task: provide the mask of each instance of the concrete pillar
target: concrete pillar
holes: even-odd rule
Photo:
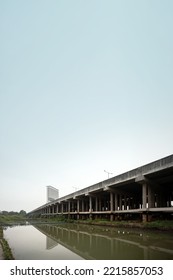
[[[84,212],[85,211],[84,206],[84,200],[82,200],[82,212]]]
[[[89,196],[89,212],[92,212],[92,198],[93,197]]]
[[[72,212],[74,212],[74,202],[72,202]]]
[[[153,190],[151,185],[148,185],[148,208],[154,208],[155,204],[155,201],[154,190]]]
[[[97,213],[98,209],[98,198],[96,196],[95,201],[95,210]]]
[[[142,208],[145,208],[143,209],[147,208],[147,184],[145,181],[142,186]]]
[[[106,211],[106,199],[104,199],[104,211]]]
[[[115,202],[115,211],[119,210],[118,209],[118,194],[116,193],[114,194]]]
[[[127,197],[128,196],[124,195],[124,210],[128,209],[127,208]]]
[[[70,201],[68,201],[68,211],[70,214]]]
[[[99,211],[102,211],[102,202],[100,196],[99,199]]]
[[[112,192],[110,192],[110,211],[113,212],[114,210],[114,193]],[[114,217],[113,213],[111,213],[110,217],[110,221],[113,221]]]
[[[119,195],[119,210],[122,210],[122,195]]]
[[[113,212],[114,210],[114,204],[113,199],[114,195],[111,191],[110,193],[110,211]]]
[[[81,201],[77,200],[77,212],[81,211],[80,210],[80,202]]]

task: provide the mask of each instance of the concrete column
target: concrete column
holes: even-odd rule
[[[84,206],[84,200],[82,200],[82,212],[84,212],[85,211]]]
[[[128,209],[127,208],[127,197],[128,196],[124,195],[124,210]]]
[[[88,198],[86,203],[85,206],[85,211],[88,212],[90,207],[89,204],[89,198]]]
[[[93,197],[89,196],[89,212],[92,212],[92,198]]]
[[[98,198],[96,196],[95,201],[95,210],[97,213],[98,209]]]
[[[151,185],[148,185],[148,208],[154,208],[155,204],[155,199],[154,192]]]
[[[99,199],[99,211],[102,211],[102,202],[100,196]]]
[[[106,200],[104,198],[104,211],[106,211]]]
[[[70,201],[68,201],[68,212],[70,212]]]
[[[72,212],[74,212],[74,202],[72,202]]]
[[[110,192],[110,211],[113,212],[114,210],[114,193],[112,192]],[[110,221],[113,221],[114,220],[114,216],[112,212],[110,216]]]
[[[147,208],[147,184],[145,181],[142,186],[142,208],[145,208],[143,209]]]
[[[122,195],[119,195],[119,210],[122,210]]]
[[[115,211],[119,210],[118,209],[118,194],[116,192],[114,196],[115,200]]]
[[[80,210],[80,202],[81,201],[77,200],[77,212],[81,211]]]
[[[114,206],[113,197],[114,195],[111,191],[110,193],[110,211],[113,212],[114,210]]]

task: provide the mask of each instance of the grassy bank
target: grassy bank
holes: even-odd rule
[[[72,223],[83,224],[94,225],[107,226],[121,228],[121,227],[134,228],[138,228],[149,229],[167,231],[173,231],[173,220],[159,220],[147,222],[135,221],[136,220],[131,221],[127,221],[123,220],[119,221],[111,221],[100,219],[96,219],[92,220],[92,219],[83,220],[79,220],[65,219],[65,217],[61,216],[61,217],[41,218],[34,219],[30,219],[31,224],[42,223],[56,224],[63,223]]]
[[[108,226],[120,228],[122,227],[133,228],[139,228],[148,229],[159,230],[168,231],[166,230],[173,231],[173,221],[169,220],[161,220],[148,222],[132,221],[113,221],[113,222],[105,220],[80,220],[74,222],[81,223],[91,225],[95,225]]]
[[[4,215],[0,214],[0,226],[6,226],[10,225],[19,224],[19,223],[21,224],[26,222],[26,218],[24,216],[18,215]]]
[[[158,220],[147,222],[135,221],[137,220],[129,221],[124,220],[118,221],[112,221],[112,222],[108,220],[98,219],[76,220],[68,219],[63,215],[57,216],[59,217],[41,218],[28,219],[24,216],[18,215],[0,215],[0,226],[6,226],[18,224],[26,224],[26,220],[32,224],[38,224],[47,223],[51,224],[70,223],[86,224],[91,225],[109,226],[114,227],[120,228],[121,227],[136,228],[140,228],[157,230],[161,230],[166,231],[166,230],[173,231],[173,220]]]
[[[0,243],[2,247],[3,251],[4,259],[7,260],[13,260],[14,258],[11,250],[7,241],[4,239],[3,234],[3,229],[0,225]]]

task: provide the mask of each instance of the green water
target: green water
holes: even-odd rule
[[[4,231],[4,236],[8,241],[13,253],[14,257],[19,260],[54,259],[64,260],[65,259],[71,260],[76,259],[117,260],[140,260],[173,259],[173,234],[166,232],[130,229],[124,228],[111,228],[100,226],[94,226],[70,224],[61,224],[57,225],[43,224],[35,225],[8,227]]]

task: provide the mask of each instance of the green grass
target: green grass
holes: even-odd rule
[[[26,220],[26,218],[20,215],[4,215],[0,214],[0,226],[5,226],[14,224],[21,223],[23,222],[23,224]]]
[[[173,230],[173,220],[165,220],[146,222],[146,223],[139,221],[119,221],[115,221],[101,220],[103,219],[96,220],[98,219],[93,220],[87,219],[89,220],[79,220],[74,222],[79,223],[85,224],[92,225],[111,226],[116,227],[122,227],[141,228],[152,229],[161,230]]]
[[[3,251],[4,259],[7,260],[13,260],[14,258],[11,250],[8,243],[3,237],[3,229],[0,225],[0,243],[2,247]]]
[[[78,220],[68,219],[64,216],[62,214],[62,216],[46,218],[42,218],[32,219],[28,220],[32,223],[46,223],[55,224],[63,222],[71,223],[75,223],[91,225],[95,225],[106,226],[117,227],[144,228],[148,229],[165,230],[173,230],[173,220],[159,220],[147,222],[142,222],[139,220],[132,220],[110,221],[106,219],[97,219],[91,220],[93,219]]]
[[[158,221],[153,221],[146,223],[144,223],[145,227],[147,228],[156,229],[169,230],[173,230],[173,220],[156,220]]]

